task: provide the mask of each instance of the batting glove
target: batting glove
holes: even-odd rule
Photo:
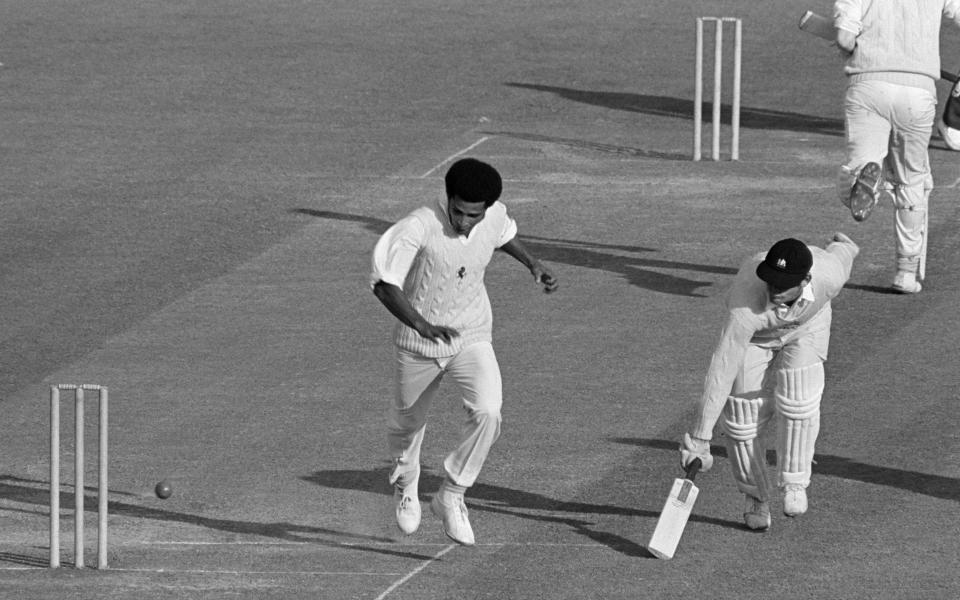
[[[680,448],[681,456],[681,465],[685,470],[692,461],[699,458],[702,465],[700,471],[705,472],[709,471],[713,465],[713,458],[710,453],[710,440],[692,437],[688,433],[684,433]]]

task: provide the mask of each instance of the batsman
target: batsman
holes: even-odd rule
[[[780,239],[765,253],[756,254],[745,261],[735,277],[726,299],[727,317],[707,370],[703,393],[696,405],[694,420],[680,443],[681,460],[683,468],[699,457],[704,472],[714,465],[709,446],[718,420],[725,437],[729,460],[737,487],[745,496],[744,522],[749,529],[764,530],[771,526],[771,488],[766,461],[766,450],[772,443],[777,453],[776,482],[782,501],[783,514],[796,518],[808,510],[807,489],[811,480],[814,449],[820,426],[820,408],[824,387],[824,363],[827,358],[832,318],[831,300],[837,296],[850,276],[859,248],[848,236],[837,232],[825,248],[810,246],[794,238]]]

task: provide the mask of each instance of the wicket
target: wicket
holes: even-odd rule
[[[723,40],[724,23],[729,22],[734,23],[734,54],[731,113],[731,161],[739,160],[739,144],[741,76],[742,24],[741,18],[721,17],[698,17],[696,21],[696,45],[693,161],[701,161],[702,143],[703,64],[704,22],[711,21],[715,23],[714,73],[712,112],[712,160],[720,161],[721,95],[722,86]]]
[[[75,455],[74,474],[75,512],[74,541],[75,555],[74,566],[79,569],[84,567],[84,466],[84,392],[89,391],[98,391],[99,409],[98,427],[99,433],[98,527],[98,569],[105,569],[107,565],[108,470],[108,388],[98,385],[57,384],[50,387],[50,546],[49,564],[52,569],[60,566],[60,404],[60,390],[70,390],[74,391],[75,417]]]

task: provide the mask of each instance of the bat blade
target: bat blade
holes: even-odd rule
[[[667,498],[654,531],[647,546],[648,550],[656,557],[662,559],[669,559],[673,557],[677,548],[699,492],[693,480],[701,465],[699,458],[691,463],[688,468],[686,478],[679,478],[675,479],[670,493]]]
[[[836,41],[836,30],[832,21],[807,9],[807,11],[800,17],[799,26],[801,30],[826,40],[831,41]]]

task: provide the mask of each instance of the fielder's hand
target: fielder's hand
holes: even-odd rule
[[[539,261],[535,261],[533,265],[530,269],[536,282],[543,286],[544,292],[550,293],[556,290],[559,284],[559,283],[554,274],[544,265]]]
[[[705,472],[709,471],[713,465],[713,458],[710,453],[710,441],[692,437],[688,433],[684,433],[680,448],[681,456],[681,465],[685,470],[692,461],[699,458],[702,465],[700,471]]]
[[[432,341],[442,341],[447,343],[451,343],[452,339],[459,336],[459,332],[452,328],[444,326],[437,326],[429,323],[425,323],[416,330],[421,336]]]

